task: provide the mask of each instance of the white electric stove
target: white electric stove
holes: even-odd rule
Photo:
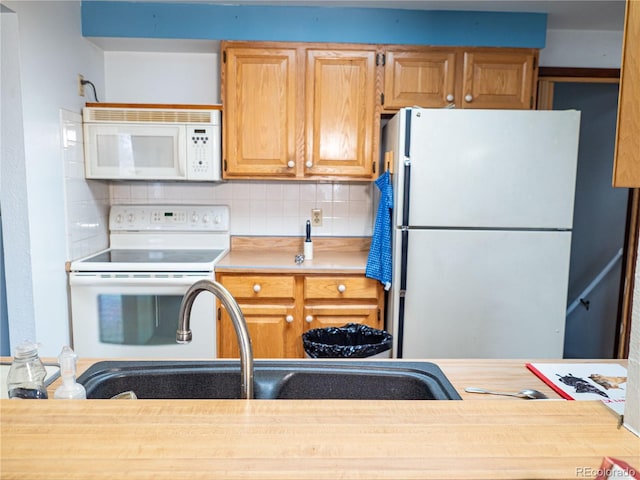
[[[228,252],[230,243],[228,206],[216,205],[114,205],[111,209],[109,221],[110,235],[110,248],[71,263],[69,278],[70,285],[74,351],[81,356],[120,358],[216,358],[216,338],[215,301],[213,295],[206,293],[199,295],[194,303],[191,316],[193,342],[183,345],[175,342],[179,308],[184,294],[191,285],[201,279],[214,279],[215,264]]]

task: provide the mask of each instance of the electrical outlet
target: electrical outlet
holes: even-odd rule
[[[78,95],[84,97],[85,95],[85,87],[83,83],[84,78],[83,75],[79,74],[78,75]]]
[[[312,209],[311,212],[311,222],[312,226],[322,226],[323,217],[322,214],[322,209]]]

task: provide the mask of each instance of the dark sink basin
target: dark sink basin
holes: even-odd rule
[[[461,398],[437,365],[427,362],[299,360],[265,361],[256,360],[254,366],[254,398],[259,399],[369,399],[392,400],[452,400]],[[78,382],[86,386],[87,398],[106,399],[126,391],[133,391],[139,399],[240,399],[240,369],[238,361],[214,360],[210,361],[107,361],[94,364],[78,378]]]

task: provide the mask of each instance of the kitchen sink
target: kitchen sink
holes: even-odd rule
[[[254,364],[254,399],[349,399],[372,400],[457,400],[461,398],[438,366],[429,362],[420,362],[329,360],[257,360]],[[123,392],[132,391],[141,399],[240,399],[240,361],[228,360],[198,361],[144,361],[107,361],[95,363],[78,378],[78,382],[84,385],[89,399],[108,399]]]

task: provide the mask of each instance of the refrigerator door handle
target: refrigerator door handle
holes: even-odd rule
[[[403,337],[404,327],[405,305],[405,299],[407,283],[407,267],[409,232],[408,228],[403,228],[401,232],[401,254],[400,277],[400,289],[398,318],[397,345],[397,358],[403,358]]]

